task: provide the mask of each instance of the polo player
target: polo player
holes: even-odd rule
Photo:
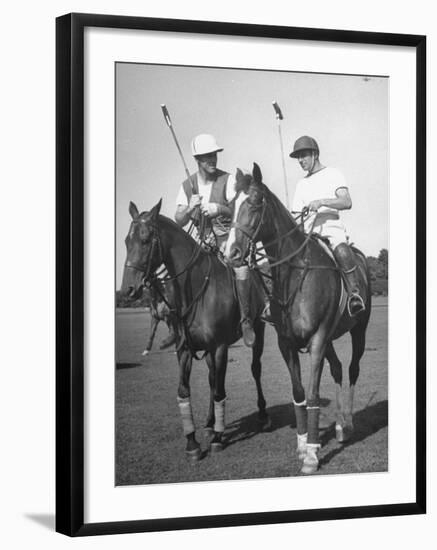
[[[198,165],[198,171],[182,182],[176,201],[176,207],[175,220],[182,228],[191,221],[197,226],[199,225],[199,209],[207,219],[207,231],[206,240],[212,234],[215,238],[217,246],[223,251],[229,233],[232,217],[232,208],[230,204],[236,193],[235,188],[235,176],[217,168],[217,154],[224,149],[217,144],[215,137],[209,134],[199,134],[191,141],[191,152]],[[252,347],[255,342],[255,335],[250,310],[250,287],[249,270],[247,266],[239,268],[234,268],[236,279],[236,285],[241,315],[241,327],[245,345]]]
[[[343,175],[338,169],[324,165],[320,162],[318,144],[312,137],[302,136],[296,140],[292,151],[289,156],[298,160],[301,167],[308,174],[298,182],[293,203],[293,211],[301,211],[307,207],[311,214],[305,221],[305,227],[307,231],[313,226],[313,232],[327,238],[332,248],[336,259],[346,277],[348,296],[348,310],[350,315],[355,316],[366,308],[360,293],[356,273],[357,267],[353,253],[348,243],[346,229],[340,217],[340,211],[351,209],[352,203],[348,186]]]

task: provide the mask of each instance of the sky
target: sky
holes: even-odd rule
[[[186,178],[183,164],[161,110],[161,104],[166,104],[186,163],[192,174],[198,168],[190,150],[191,138],[200,133],[212,133],[224,150],[218,157],[218,168],[234,173],[237,167],[249,170],[256,161],[262,169],[264,183],[285,203],[285,188],[278,123],[271,102],[277,101],[285,118],[280,123],[284,149],[287,185],[291,203],[297,183],[304,175],[297,161],[288,156],[296,139],[302,135],[311,135],[319,143],[321,164],[339,168],[345,176],[353,202],[352,209],[341,214],[352,241],[367,255],[377,256],[381,248],[388,248],[389,166],[388,103],[389,79],[385,77],[304,73],[124,63],[116,63],[116,231],[117,288],[121,282],[125,253],[124,240],[130,226],[129,201],[135,202],[140,211],[149,210],[162,198],[162,213],[173,218],[176,207],[175,201],[181,182]]]

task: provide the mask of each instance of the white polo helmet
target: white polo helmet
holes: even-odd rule
[[[193,138],[191,145],[191,149],[193,156],[201,155],[211,153],[223,151],[223,148],[218,145],[214,136],[209,134],[200,134]]]

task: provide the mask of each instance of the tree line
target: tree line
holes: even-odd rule
[[[378,257],[368,256],[367,259],[370,271],[372,290],[372,294],[385,296],[388,295],[388,250],[384,248],[380,250]]]
[[[388,295],[388,250],[384,248],[380,250],[378,257],[370,256],[366,258],[369,266],[371,279],[372,294],[386,296]],[[130,301],[128,298],[121,295],[120,291],[116,291],[116,307],[148,307],[150,304],[150,294],[148,290],[144,289],[142,296],[134,302]],[[268,263],[264,267],[268,272]]]

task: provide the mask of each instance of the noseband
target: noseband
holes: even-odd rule
[[[254,204],[248,199],[245,201],[250,205],[252,209],[262,209],[260,219],[256,228],[252,234],[251,232],[252,228],[248,224],[244,225],[236,221],[231,224],[231,228],[239,229],[246,237],[248,239],[248,243],[244,252],[243,258],[249,257],[249,263],[253,260],[256,250],[256,240],[259,233],[261,229],[265,214],[266,208],[266,201],[264,195],[261,204]]]

